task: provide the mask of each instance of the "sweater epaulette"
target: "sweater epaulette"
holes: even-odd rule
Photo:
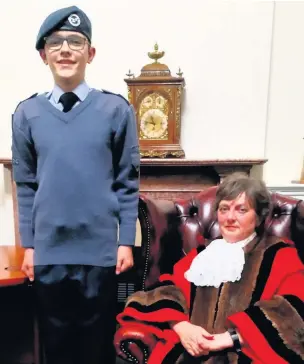
[[[103,89],[101,89],[101,93],[102,92],[106,94],[110,94],[115,95],[121,98],[129,105],[130,105],[129,101],[123,96],[120,94],[116,93]]]
[[[17,107],[16,107],[14,112],[18,109],[19,105],[24,102],[37,96],[39,94],[37,93],[34,94],[27,98],[21,101],[17,104]]]

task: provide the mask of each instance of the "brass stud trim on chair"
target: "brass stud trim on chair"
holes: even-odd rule
[[[132,363],[139,364],[139,362],[125,347],[125,342],[122,342],[120,347],[121,347],[122,352],[127,356],[127,361],[131,362]],[[144,364],[147,364],[148,362],[148,353],[147,349],[143,349],[144,357]],[[129,344],[136,343],[131,340],[126,342]]]
[[[147,237],[146,254],[145,259],[143,276],[142,285],[142,290],[145,290],[145,283],[147,275],[148,267],[148,263],[150,252],[150,226],[148,218],[145,210],[143,209],[141,209],[141,211],[144,217],[147,228]]]

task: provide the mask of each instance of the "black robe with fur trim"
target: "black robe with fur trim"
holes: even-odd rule
[[[122,325],[134,324],[143,325],[160,340],[150,356],[148,363],[153,364],[167,363],[190,364],[194,363],[223,364],[269,364],[304,363],[304,267],[298,256],[297,251],[291,243],[277,238],[260,239],[256,238],[245,247],[245,264],[241,279],[233,283],[229,282],[222,284],[219,288],[209,287],[197,287],[190,283],[184,278],[184,274],[189,268],[192,261],[198,253],[196,249],[192,251],[175,265],[173,275],[161,275],[159,285],[146,292],[136,292],[128,298],[125,309],[118,317],[118,322]],[[220,352],[214,352],[209,355],[198,358],[191,357],[184,349],[180,343],[177,335],[170,329],[169,321],[185,321],[204,327],[209,333],[221,333],[226,331],[228,327],[235,327],[240,333],[245,343],[241,353],[237,354],[231,349]]]

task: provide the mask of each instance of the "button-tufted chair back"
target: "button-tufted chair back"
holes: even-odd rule
[[[155,200],[141,195],[139,207],[139,219],[141,224],[142,240],[142,249],[140,262],[137,263],[139,282],[137,289],[145,289],[156,282],[159,276],[165,272],[171,272],[174,264],[193,248],[204,243],[206,239],[217,238],[220,234],[213,207],[217,187],[215,186],[203,191],[192,199],[171,201]],[[266,232],[270,235],[287,238],[293,241],[298,249],[300,258],[304,261],[304,202],[296,199],[274,193],[271,195],[272,203],[271,208],[266,220],[265,226]]]

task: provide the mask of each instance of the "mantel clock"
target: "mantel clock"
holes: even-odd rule
[[[155,61],[142,67],[140,76],[136,77],[129,71],[125,80],[127,84],[129,101],[134,107],[136,116],[141,157],[181,158],[186,156],[180,144],[181,124],[181,112],[182,96],[185,83],[180,69],[176,77],[172,77],[169,69],[165,64],[159,63],[159,59],[163,57],[165,53],[158,51],[158,45],[156,44],[153,52],[148,52],[148,56]]]

